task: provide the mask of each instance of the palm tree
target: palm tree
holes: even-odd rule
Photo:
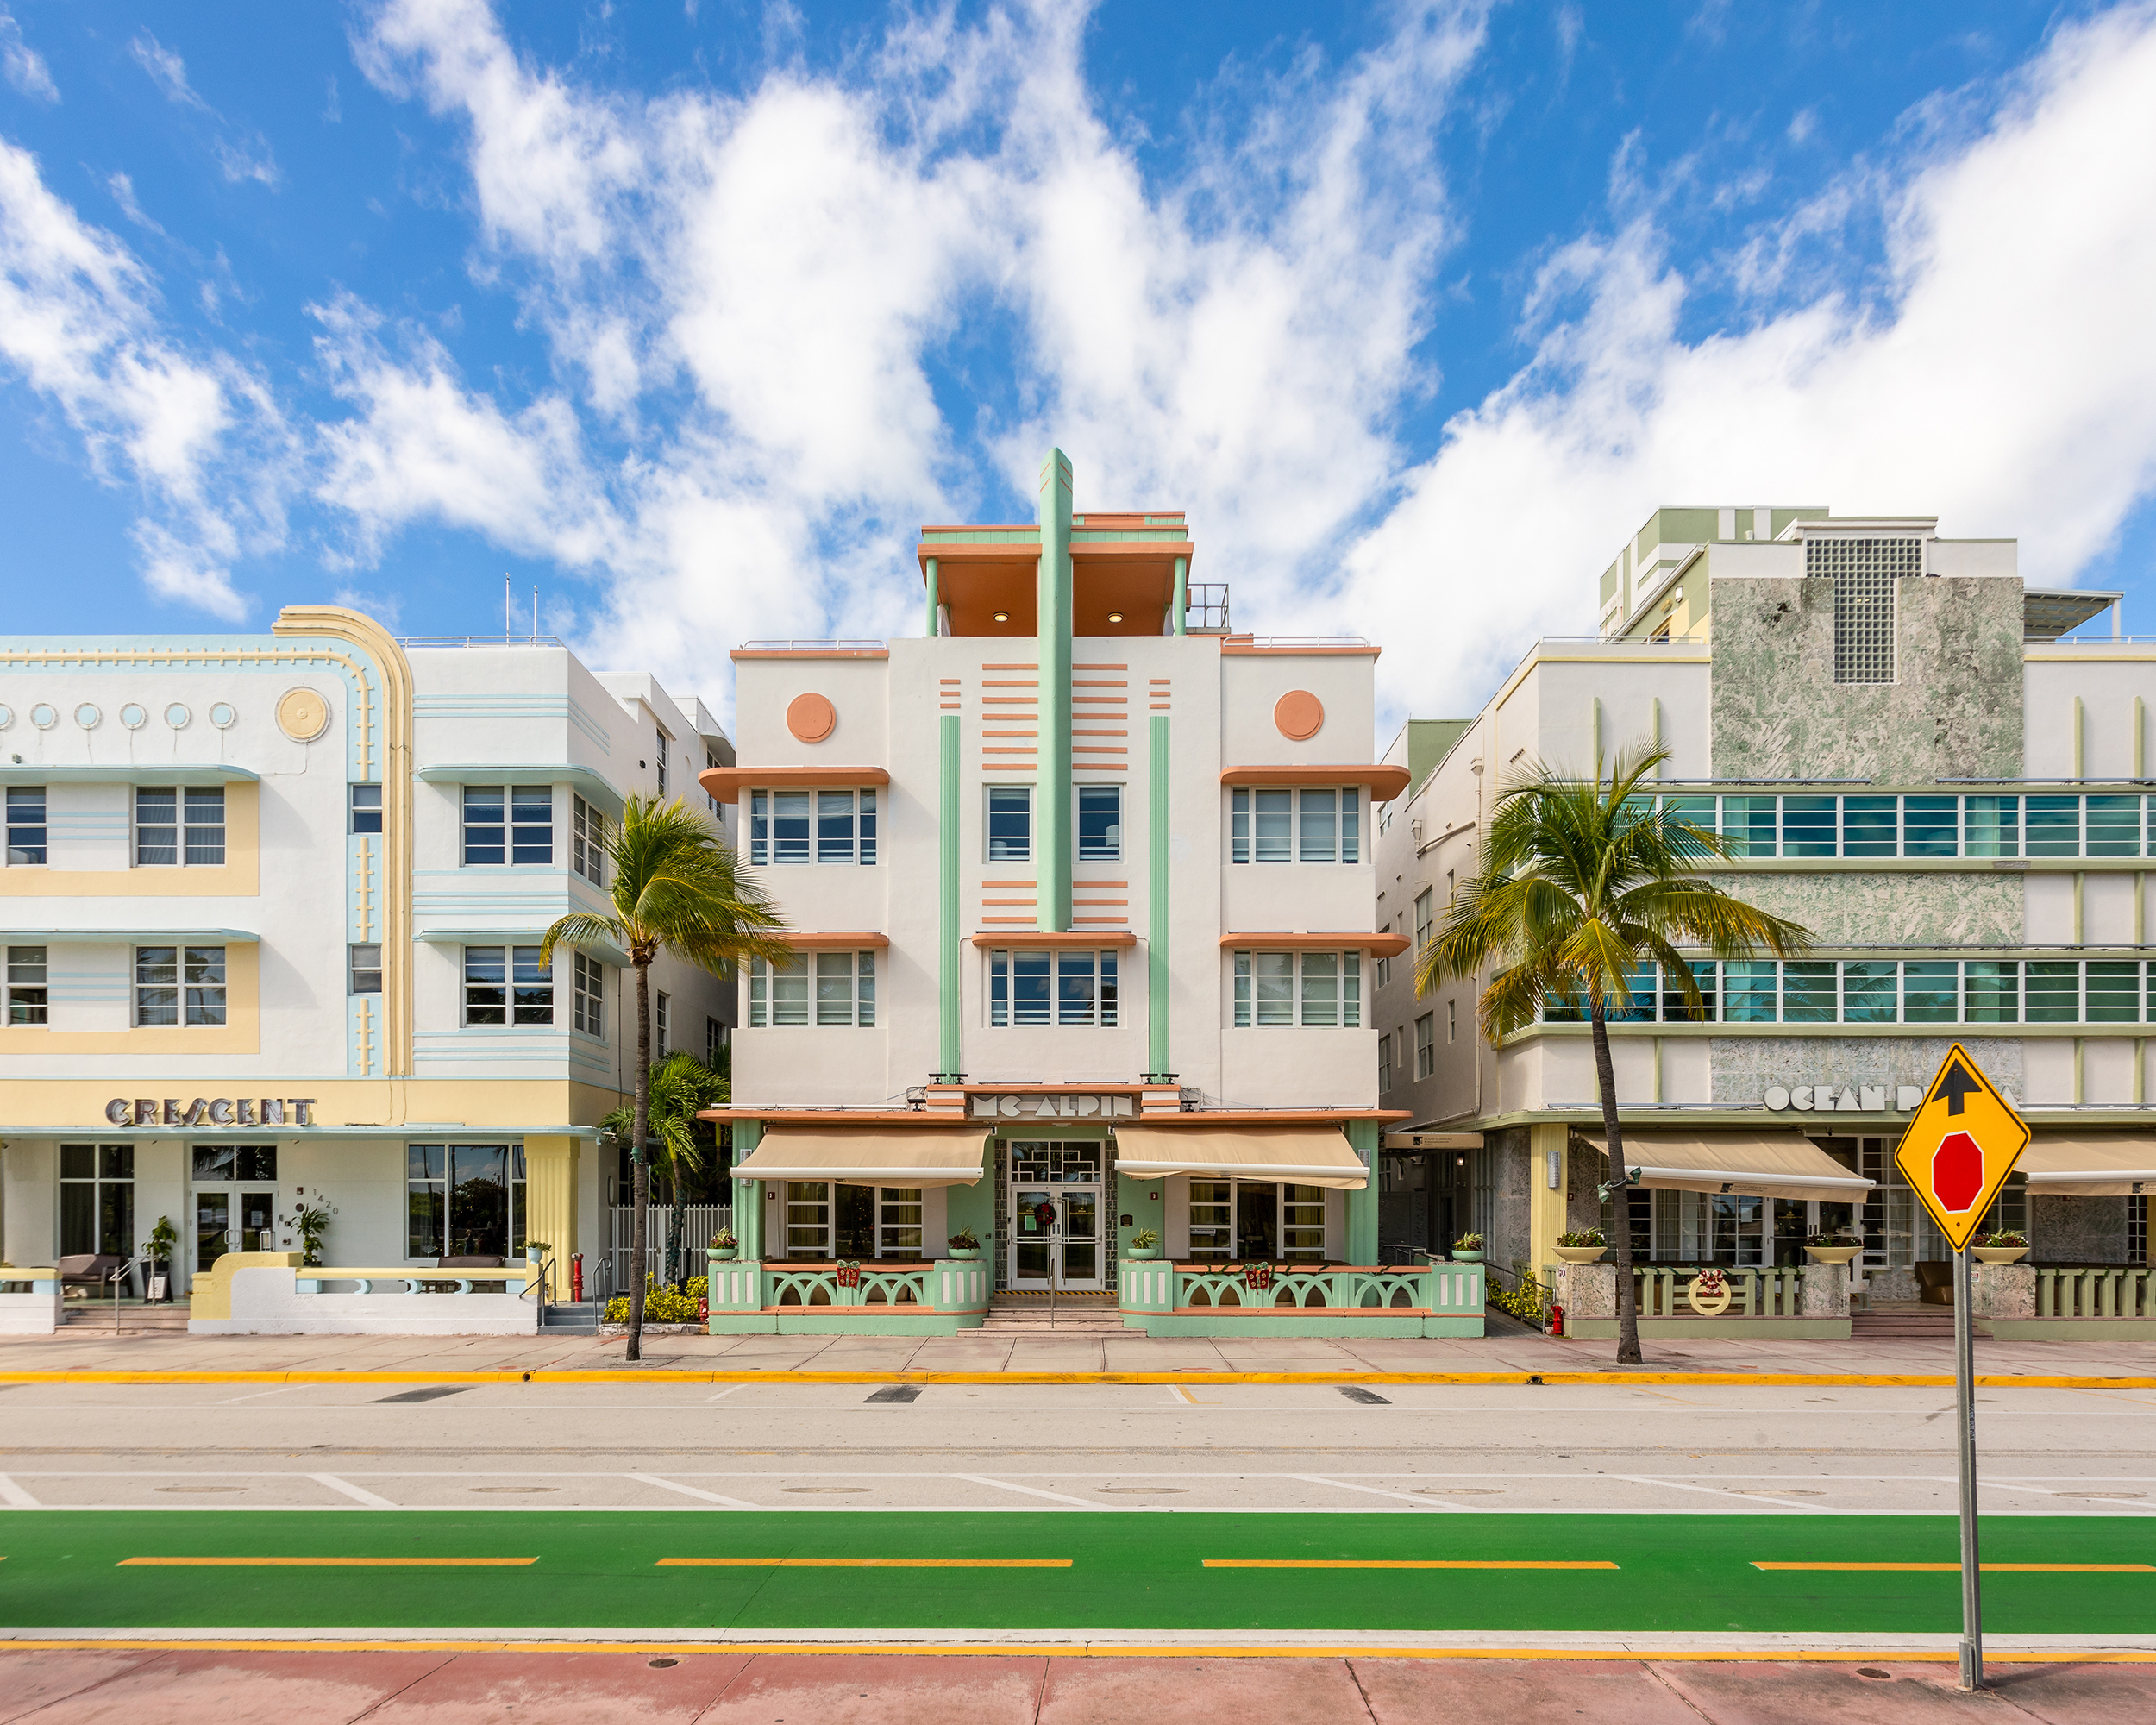
[[[633,1204],[628,1359],[640,1359],[645,1288],[641,1269],[646,1255],[652,1073],[649,967],[661,950],[718,975],[751,957],[784,963],[789,950],[769,934],[784,925],[762,893],[740,878],[736,856],[701,817],[689,812],[683,803],[631,796],[620,823],[608,830],[604,843],[613,913],[571,913],[548,930],[542,949],[542,964],[550,963],[555,946],[604,943],[626,950],[636,975],[637,1036],[630,1136]]]
[[[1680,944],[1727,963],[1765,951],[1783,957],[1807,948],[1806,930],[1733,897],[1697,874],[1705,862],[1738,854],[1733,843],[1656,799],[1649,776],[1669,759],[1668,749],[1644,744],[1620,751],[1606,775],[1599,755],[1592,781],[1534,763],[1502,788],[1493,812],[1480,875],[1463,882],[1416,964],[1419,998],[1451,978],[1471,981],[1489,965],[1501,965],[1477,1003],[1482,1033],[1494,1046],[1552,1006],[1576,1016],[1583,1000],[1591,1032],[1609,1170],[1607,1190],[1614,1197],[1619,1362],[1640,1363],[1626,1166],[1606,1019],[1633,1005],[1632,980],[1651,961],[1694,1018],[1704,1016],[1704,1000]]]
[[[682,1218],[686,1207],[686,1176],[704,1165],[705,1147],[698,1132],[699,1111],[725,1105],[730,1099],[730,1079],[685,1050],[669,1053],[649,1074],[649,1138],[654,1158],[665,1162],[672,1199],[664,1283],[670,1285],[680,1283]],[[634,1142],[633,1107],[617,1107],[601,1119],[600,1126],[624,1142]]]

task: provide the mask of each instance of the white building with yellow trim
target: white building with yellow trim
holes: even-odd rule
[[[0,1256],[22,1267],[85,1253],[134,1256],[162,1217],[177,1231],[179,1289],[226,1250],[284,1250],[298,1207],[334,1206],[325,1251],[331,1264],[424,1265],[451,1256],[512,1257],[543,1239],[561,1264],[601,1251],[619,1158],[597,1123],[624,1100],[635,1058],[618,950],[561,950],[544,973],[536,964],[542,932],[566,911],[603,907],[605,872],[592,840],[632,794],[684,796],[717,818],[694,776],[733,760],[730,742],[699,702],[674,700],[648,675],[597,675],[550,638],[400,642],[353,611],[288,607],[266,636],[0,640],[0,766],[8,831],[1,875]],[[705,1055],[729,1033],[732,988],[663,960],[653,975],[667,1045]]]

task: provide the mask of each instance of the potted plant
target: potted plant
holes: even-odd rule
[[[1814,1262],[1836,1265],[1846,1265],[1863,1248],[1862,1238],[1843,1230],[1836,1229],[1812,1235],[1805,1242],[1808,1255]]]
[[[303,1198],[297,1202],[292,1214],[279,1219],[281,1226],[300,1236],[304,1267],[315,1268],[323,1265],[323,1245],[330,1220],[337,1212],[337,1207],[318,1193],[317,1201],[310,1206]]]
[[[1150,1259],[1158,1256],[1161,1249],[1159,1233],[1153,1228],[1146,1227],[1138,1230],[1129,1238],[1125,1248],[1125,1255],[1134,1259]]]
[[[542,1264],[547,1253],[552,1250],[550,1243],[528,1239],[524,1251],[527,1262],[530,1265],[536,1267]]]
[[[1456,1240],[1451,1253],[1452,1261],[1465,1263],[1479,1263],[1482,1261],[1485,1244],[1484,1237],[1478,1233],[1470,1233]]]
[[[979,1258],[981,1243],[971,1229],[962,1229],[949,1236],[947,1244],[950,1258],[962,1261],[970,1261]]]
[[[714,1262],[730,1261],[736,1258],[738,1249],[737,1239],[730,1229],[722,1229],[713,1234],[709,1243],[708,1252],[710,1259]]]
[[[1976,1258],[1981,1262],[1988,1264],[2013,1264],[2026,1256],[2030,1248],[2028,1240],[2020,1231],[1996,1232],[1981,1236],[1973,1244],[1972,1250]]]
[[[1560,1259],[1568,1264],[1587,1264],[1597,1261],[1608,1247],[1608,1239],[1600,1229],[1567,1231],[1559,1236],[1555,1250]]]
[[[163,1278],[162,1302],[169,1302],[172,1297],[170,1275],[179,1236],[168,1216],[160,1215],[142,1250],[142,1255],[149,1260],[151,1275],[154,1283],[159,1278]]]

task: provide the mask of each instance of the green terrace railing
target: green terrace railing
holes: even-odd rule
[[[1645,1265],[1633,1267],[1639,1315],[1643,1318],[1689,1318],[1696,1315],[1685,1295],[1694,1279],[1706,1268],[1716,1268],[1728,1279],[1731,1303],[1720,1316],[1727,1318],[1796,1317],[1802,1315],[1802,1271],[1796,1268],[1735,1268],[1725,1266]]]
[[[1945,792],[1902,794],[1821,790],[1781,793],[1665,793],[1658,798],[1662,807],[1733,841],[1739,856],[1753,859],[1975,860],[2066,858],[2133,858],[2156,856],[2156,827],[2147,795],[2139,792],[1962,794]],[[1645,812],[1657,799],[1644,795],[1632,800]]]
[[[1377,1311],[1479,1317],[1484,1308],[1482,1265],[1445,1263],[1420,1267],[1210,1264],[1128,1259],[1119,1264],[1119,1306],[1127,1312],[1274,1314],[1285,1308],[1346,1313]]]
[[[712,1314],[823,1310],[874,1310],[946,1314],[985,1313],[993,1290],[991,1267],[983,1262],[940,1259],[905,1264],[802,1263],[718,1262],[710,1264],[706,1304]]]
[[[1702,1000],[1695,1019],[1679,985],[1658,965],[1645,965],[1627,980],[1633,1005],[1608,1011],[1609,1023],[2041,1025],[2156,1023],[2156,963],[2137,958],[1877,958],[1693,963],[1690,968]],[[1586,1007],[1565,1000],[1545,1007],[1541,1023],[1586,1023]]]
[[[2074,1267],[2036,1267],[2035,1316],[2040,1318],[2108,1319],[2156,1317],[2156,1300],[2152,1300],[2149,1269],[2114,1266]]]

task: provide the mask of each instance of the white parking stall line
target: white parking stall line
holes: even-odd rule
[[[2131,1501],[2143,1494],[2123,1492],[2115,1496],[2101,1493],[2102,1481],[2071,1482],[2087,1488],[2070,1491],[2006,1480],[1979,1477],[1979,1490],[2014,1491],[2039,1495],[2048,1498],[2065,1498],[2101,1502],[2109,1509],[2146,1516],[2156,1514],[2156,1505]]]
[[[736,1383],[705,1398],[706,1404],[722,1400],[732,1396],[749,1385],[744,1383]]]
[[[0,1474],[0,1502],[15,1509],[41,1509],[45,1507],[37,1498],[7,1475]]]
[[[1811,1514],[1845,1514],[1827,1505],[1798,1504],[1777,1498],[1761,1498],[1750,1492],[1693,1484],[1670,1477],[1614,1473],[1596,1476],[1581,1475],[1569,1477],[1581,1479],[1601,1477],[1745,1501],[1766,1509]]]
[[[404,1507],[335,1475],[324,1472],[311,1472],[304,1476],[367,1507],[379,1509],[393,1509]]]
[[[1027,1495],[1092,1510],[1102,1510],[1111,1507],[1068,1495],[990,1477],[973,1474],[954,1474],[947,1477],[1002,1490]]]
[[[1470,1506],[1430,1499],[1419,1495],[1362,1484],[1321,1476],[1298,1473],[1277,1477],[1397,1500],[1428,1510],[1466,1514],[1482,1513],[1479,1506]]]
[[[628,1474],[621,1477],[632,1481],[729,1508],[758,1511],[765,1507],[748,1501],[687,1485],[658,1476],[644,1474]]]
[[[252,1392],[246,1395],[228,1398],[221,1398],[214,1405],[221,1407],[232,1406],[239,1403],[248,1402],[270,1396],[291,1393],[298,1388],[312,1386],[285,1385],[269,1389]]]

